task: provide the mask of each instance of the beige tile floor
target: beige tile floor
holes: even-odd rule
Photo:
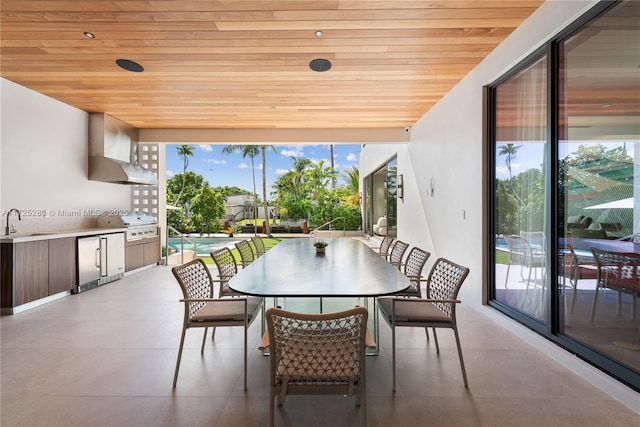
[[[259,321],[250,329],[249,388],[245,393],[242,386],[242,328],[222,328],[217,331],[215,342],[208,341],[202,358],[199,351],[201,331],[189,330],[177,388],[171,386],[183,316],[179,290],[168,267],[157,267],[78,295],[73,295],[16,315],[2,317],[0,426],[13,426],[266,426],[268,413],[268,359],[256,349],[260,336]],[[439,333],[441,353],[438,358],[433,345],[426,342],[423,330],[402,327],[398,332],[398,388],[395,394],[391,391],[390,334],[386,324],[380,325],[380,355],[367,358],[369,426],[640,426],[640,415],[573,374],[476,309],[462,303],[459,313],[461,337],[470,387],[464,388],[452,334],[446,330]],[[276,424],[282,426],[359,426],[360,414],[351,397],[290,397],[282,409],[276,411]]]

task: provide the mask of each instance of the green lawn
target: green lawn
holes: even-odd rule
[[[508,261],[509,257],[508,252],[503,251],[499,250],[496,250],[495,259],[496,264],[508,264]]]

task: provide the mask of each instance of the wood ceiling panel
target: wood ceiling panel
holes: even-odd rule
[[[208,1],[2,0],[0,6],[1,76],[85,111],[107,113],[140,128],[400,128],[411,126],[542,3],[543,0],[480,1],[376,0],[306,0],[284,1],[244,0]],[[115,60],[122,58],[137,61],[146,71],[134,74],[116,67]],[[309,70],[309,62],[317,57],[332,61],[332,68],[322,74]],[[95,33],[96,39],[85,38],[84,31]],[[314,36],[315,30],[323,30],[322,38]]]

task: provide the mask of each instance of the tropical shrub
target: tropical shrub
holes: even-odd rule
[[[361,229],[362,219],[360,208],[351,204],[343,203],[335,207],[333,214],[336,219],[334,223],[334,229],[345,230],[357,230]]]

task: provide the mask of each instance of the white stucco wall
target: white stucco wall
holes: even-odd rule
[[[19,232],[68,229],[95,225],[95,219],[88,215],[86,210],[131,209],[131,192],[129,186],[92,181],[88,181],[88,114],[82,111],[4,79],[0,80],[1,107],[0,127],[0,171],[1,175],[0,206],[3,224],[8,209],[17,208],[24,211],[20,222],[13,221]]]
[[[445,257],[470,268],[471,272],[461,291],[461,297],[467,303],[478,305],[482,303],[483,251],[482,230],[484,217],[482,209],[482,88],[495,80],[594,5],[595,1],[548,1],[542,6],[412,127],[410,142],[406,144],[368,145],[362,149],[359,168],[362,176],[369,174],[397,152],[398,159],[398,174],[404,174],[405,198],[398,205],[398,238],[415,246],[419,246],[433,253],[427,264],[427,270],[438,257]],[[432,178],[434,185],[433,197],[429,192]]]

